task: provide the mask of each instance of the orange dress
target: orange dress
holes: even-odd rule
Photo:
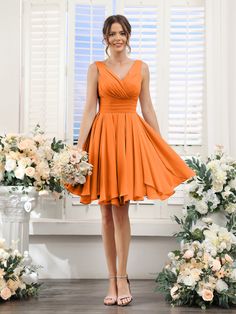
[[[137,101],[141,90],[141,60],[135,60],[125,77],[121,80],[103,61],[95,61],[99,74],[98,83],[99,111],[97,112],[86,140],[83,145],[82,148],[88,152],[89,160],[87,161],[93,165],[93,175],[87,176],[87,180],[84,185],[73,186],[69,184],[64,185],[66,189],[73,194],[80,196],[80,202],[84,204],[88,204],[97,199],[99,204],[113,204],[119,207],[129,200],[144,200],[144,196],[150,199],[157,199],[164,200],[175,193],[174,188],[196,174],[153,128],[136,112]]]

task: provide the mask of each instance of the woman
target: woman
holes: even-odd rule
[[[127,273],[127,264],[131,235],[128,211],[130,200],[143,200],[145,195],[151,199],[165,199],[172,195],[175,187],[195,174],[162,138],[154,109],[151,101],[149,89],[149,71],[148,66],[144,61],[128,59],[126,47],[130,49],[129,42],[131,34],[131,27],[126,17],[121,15],[111,15],[104,21],[103,34],[106,44],[107,59],[103,61],[97,61],[89,65],[87,83],[87,99],[84,111],[78,143],[78,148],[85,150],[89,153],[89,162],[93,164],[93,174],[87,177],[87,180],[83,186],[74,187],[68,184],[66,188],[72,193],[80,196],[80,203],[88,204],[97,198],[100,204],[102,220],[102,234],[109,275],[109,284],[108,293],[104,300],[105,305],[117,304],[123,306],[129,304],[132,300],[129,281]],[[139,98],[144,119],[136,113],[136,106]],[[96,113],[97,97],[99,101],[99,111]],[[116,267],[116,257],[118,257],[118,264]],[[110,56],[107,52],[110,48]]]

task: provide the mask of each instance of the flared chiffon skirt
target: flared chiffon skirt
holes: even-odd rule
[[[174,188],[191,177],[195,176],[195,173],[184,161],[156,131],[136,112],[117,113],[104,113],[98,112],[95,117],[88,136],[82,148],[88,152],[89,158],[88,162],[93,165],[93,175],[87,176],[87,180],[84,185],[79,185],[75,187],[69,184],[65,186],[67,190],[76,195],[80,195],[80,202],[84,204],[88,204],[97,199],[99,204],[112,204],[120,207],[130,200],[138,201],[143,200],[145,195],[148,199],[156,199],[165,200],[175,193]]]

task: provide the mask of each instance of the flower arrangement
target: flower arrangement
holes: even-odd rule
[[[88,163],[88,153],[85,151],[72,148],[68,146],[60,153],[55,153],[53,157],[51,166],[52,168],[52,175],[60,181],[61,186],[67,183],[71,184],[74,186],[80,184],[84,184],[86,181],[86,176],[92,174],[92,170],[93,166],[92,164]]]
[[[43,266],[40,266],[31,264],[31,262],[28,258],[28,253],[26,250],[22,256],[18,250],[13,247],[9,248],[6,248],[4,239],[0,239],[0,301],[4,301],[12,299],[19,299],[26,298],[32,296],[37,296],[40,288],[42,284],[38,282],[38,276],[37,269]]]
[[[86,175],[92,174],[92,165],[87,162],[89,154],[85,151],[77,152],[75,148],[71,147],[60,140],[55,139],[51,140],[45,137],[38,124],[34,130],[32,136],[28,136],[19,134],[8,134],[4,136],[0,136],[0,185],[9,186],[20,186],[26,187],[33,186],[41,195],[46,194],[50,191],[56,196],[61,198],[65,189],[63,182],[67,180],[76,184],[84,184],[86,180]]]
[[[236,160],[226,155],[223,151],[223,146],[217,144],[214,154],[204,162],[199,158],[186,159],[186,162],[196,173],[189,183],[184,185],[185,204],[184,213],[186,223],[189,227],[199,219],[210,213],[221,211],[224,212],[228,219],[235,220],[236,208]]]
[[[197,305],[204,309],[213,304],[226,308],[236,304],[236,189],[236,161],[231,158],[224,153],[221,145],[217,145],[214,154],[208,158],[205,164],[200,157],[186,160],[186,163],[196,172],[196,176],[189,180],[184,187],[186,204],[183,209],[183,215],[181,218],[174,216],[175,221],[181,226],[180,231],[174,234],[181,243],[181,249],[173,251],[168,254],[170,260],[156,278],[157,285],[156,290],[164,293],[166,300],[170,302],[173,306],[178,305]],[[222,212],[225,219],[224,225],[220,222],[221,226],[213,222],[212,218],[209,218],[214,214],[219,217]]]
[[[170,252],[168,256],[170,260],[159,274],[155,281],[158,283],[157,289],[165,294],[165,298],[173,305],[197,305],[204,309],[213,304],[227,308],[231,305],[236,304],[236,264],[233,262],[236,257],[236,237],[225,228],[214,224],[210,219],[206,218],[204,225],[198,228],[199,240],[195,240],[188,242],[182,244],[181,249]],[[192,239],[195,239],[194,230],[192,232]]]

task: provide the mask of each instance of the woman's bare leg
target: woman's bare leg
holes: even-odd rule
[[[116,263],[116,255],[117,257],[116,249],[114,233],[114,227],[112,211],[112,205],[100,205],[101,212],[102,218],[102,236],[105,253],[107,263],[108,271],[110,276],[114,276],[117,274]],[[117,296],[117,291],[116,280],[115,278],[109,280],[109,286],[107,295]],[[112,303],[112,300],[106,300],[106,303]]]
[[[119,207],[112,204],[112,211],[115,230],[115,237],[116,247],[118,259],[118,265],[117,276],[123,276],[127,274],[127,265],[129,249],[129,246],[131,238],[131,233],[130,222],[128,213],[130,200],[124,205]],[[129,294],[129,290],[127,280],[124,278],[118,278],[117,281],[118,295]],[[130,300],[130,298],[126,298],[121,301],[125,303]]]

